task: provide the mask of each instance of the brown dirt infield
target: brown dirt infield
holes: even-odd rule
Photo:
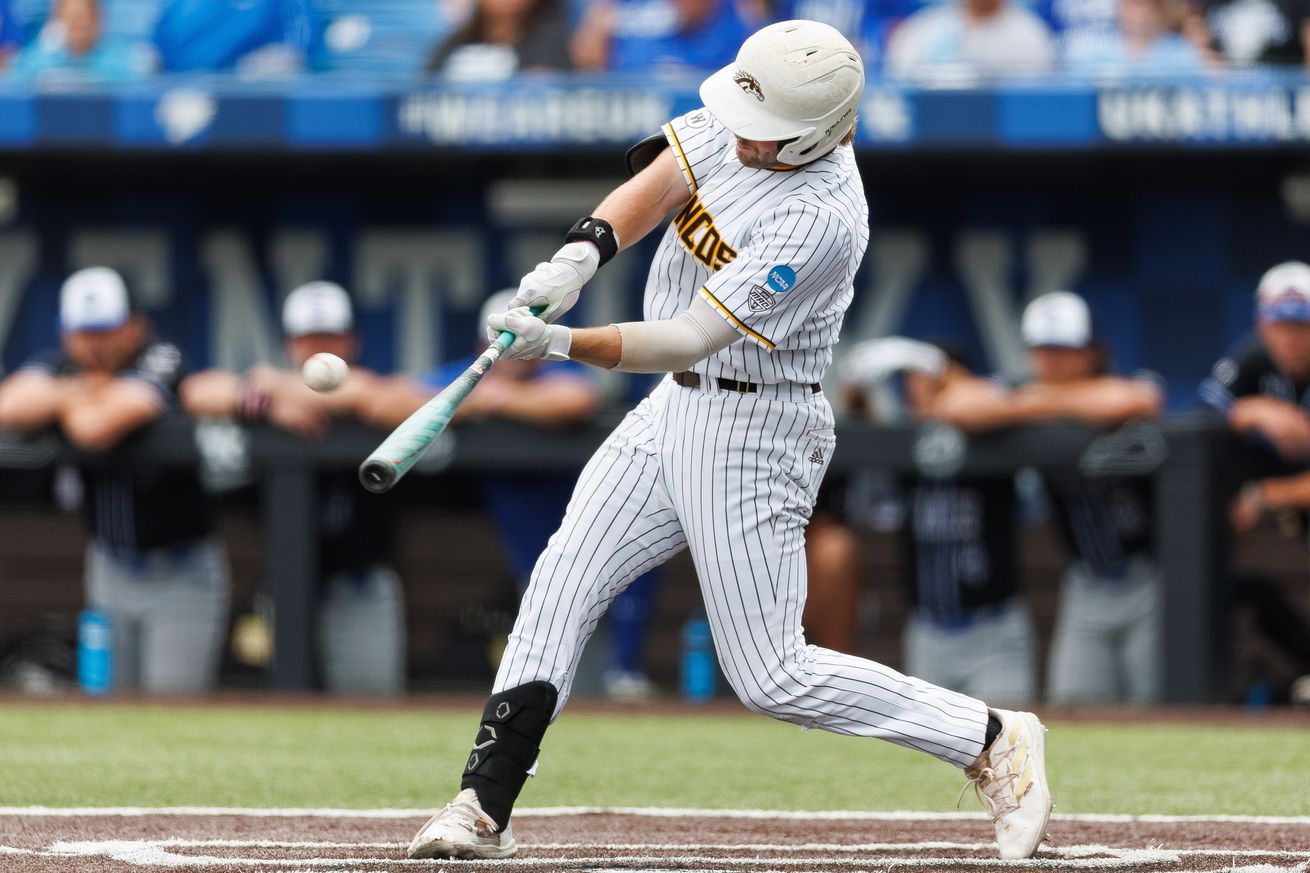
[[[1310,870],[1310,820],[1134,819],[1107,817],[1059,817],[1051,824],[1052,838],[1033,862],[1001,862],[995,858],[988,821],[980,817],[886,816],[746,817],[739,814],[651,815],[549,811],[539,816],[526,809],[514,819],[521,850],[518,859],[499,862],[416,862],[404,860],[404,846],[425,818],[421,814],[369,817],[334,815],[213,814],[51,815],[28,813],[0,817],[0,871],[29,873],[223,869],[285,871],[539,870],[728,871],[735,873],[823,871],[964,870],[1019,867],[1049,870],[1209,871],[1236,870],[1266,873]]]

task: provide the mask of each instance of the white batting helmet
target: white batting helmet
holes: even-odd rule
[[[708,77],[699,88],[700,98],[711,113],[735,135],[751,141],[787,141],[778,154],[779,162],[796,166],[816,160],[837,145],[853,125],[864,86],[864,71],[860,57],[849,41],[830,25],[808,20],[791,20],[768,25],[750,36],[742,45],[735,61]]]

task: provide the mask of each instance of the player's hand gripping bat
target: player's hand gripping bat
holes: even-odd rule
[[[478,383],[515,339],[513,332],[502,331],[481,355],[452,383],[418,409],[396,428],[360,466],[358,475],[363,487],[374,493],[386,493],[412,468],[426,450],[447,427],[455,411]],[[538,314],[541,308],[534,308],[533,313]]]

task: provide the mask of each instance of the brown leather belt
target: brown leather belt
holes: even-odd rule
[[[760,387],[757,383],[742,382],[721,377],[713,377],[720,389],[740,393],[758,393]],[[671,374],[673,381],[680,386],[686,388],[700,388],[702,378],[699,374],[688,371],[683,371]],[[812,393],[820,393],[822,389],[819,384],[813,383],[808,386]]]

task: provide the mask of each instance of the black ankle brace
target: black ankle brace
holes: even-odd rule
[[[997,718],[989,713],[985,734],[984,745],[984,751],[990,748],[995,740],[1001,734],[1001,724]]]
[[[461,788],[472,788],[476,791],[481,807],[502,830],[508,822],[514,803],[538,754],[541,741],[554,713],[559,691],[549,683],[539,680],[491,696],[485,705],[480,728],[464,771]]]

